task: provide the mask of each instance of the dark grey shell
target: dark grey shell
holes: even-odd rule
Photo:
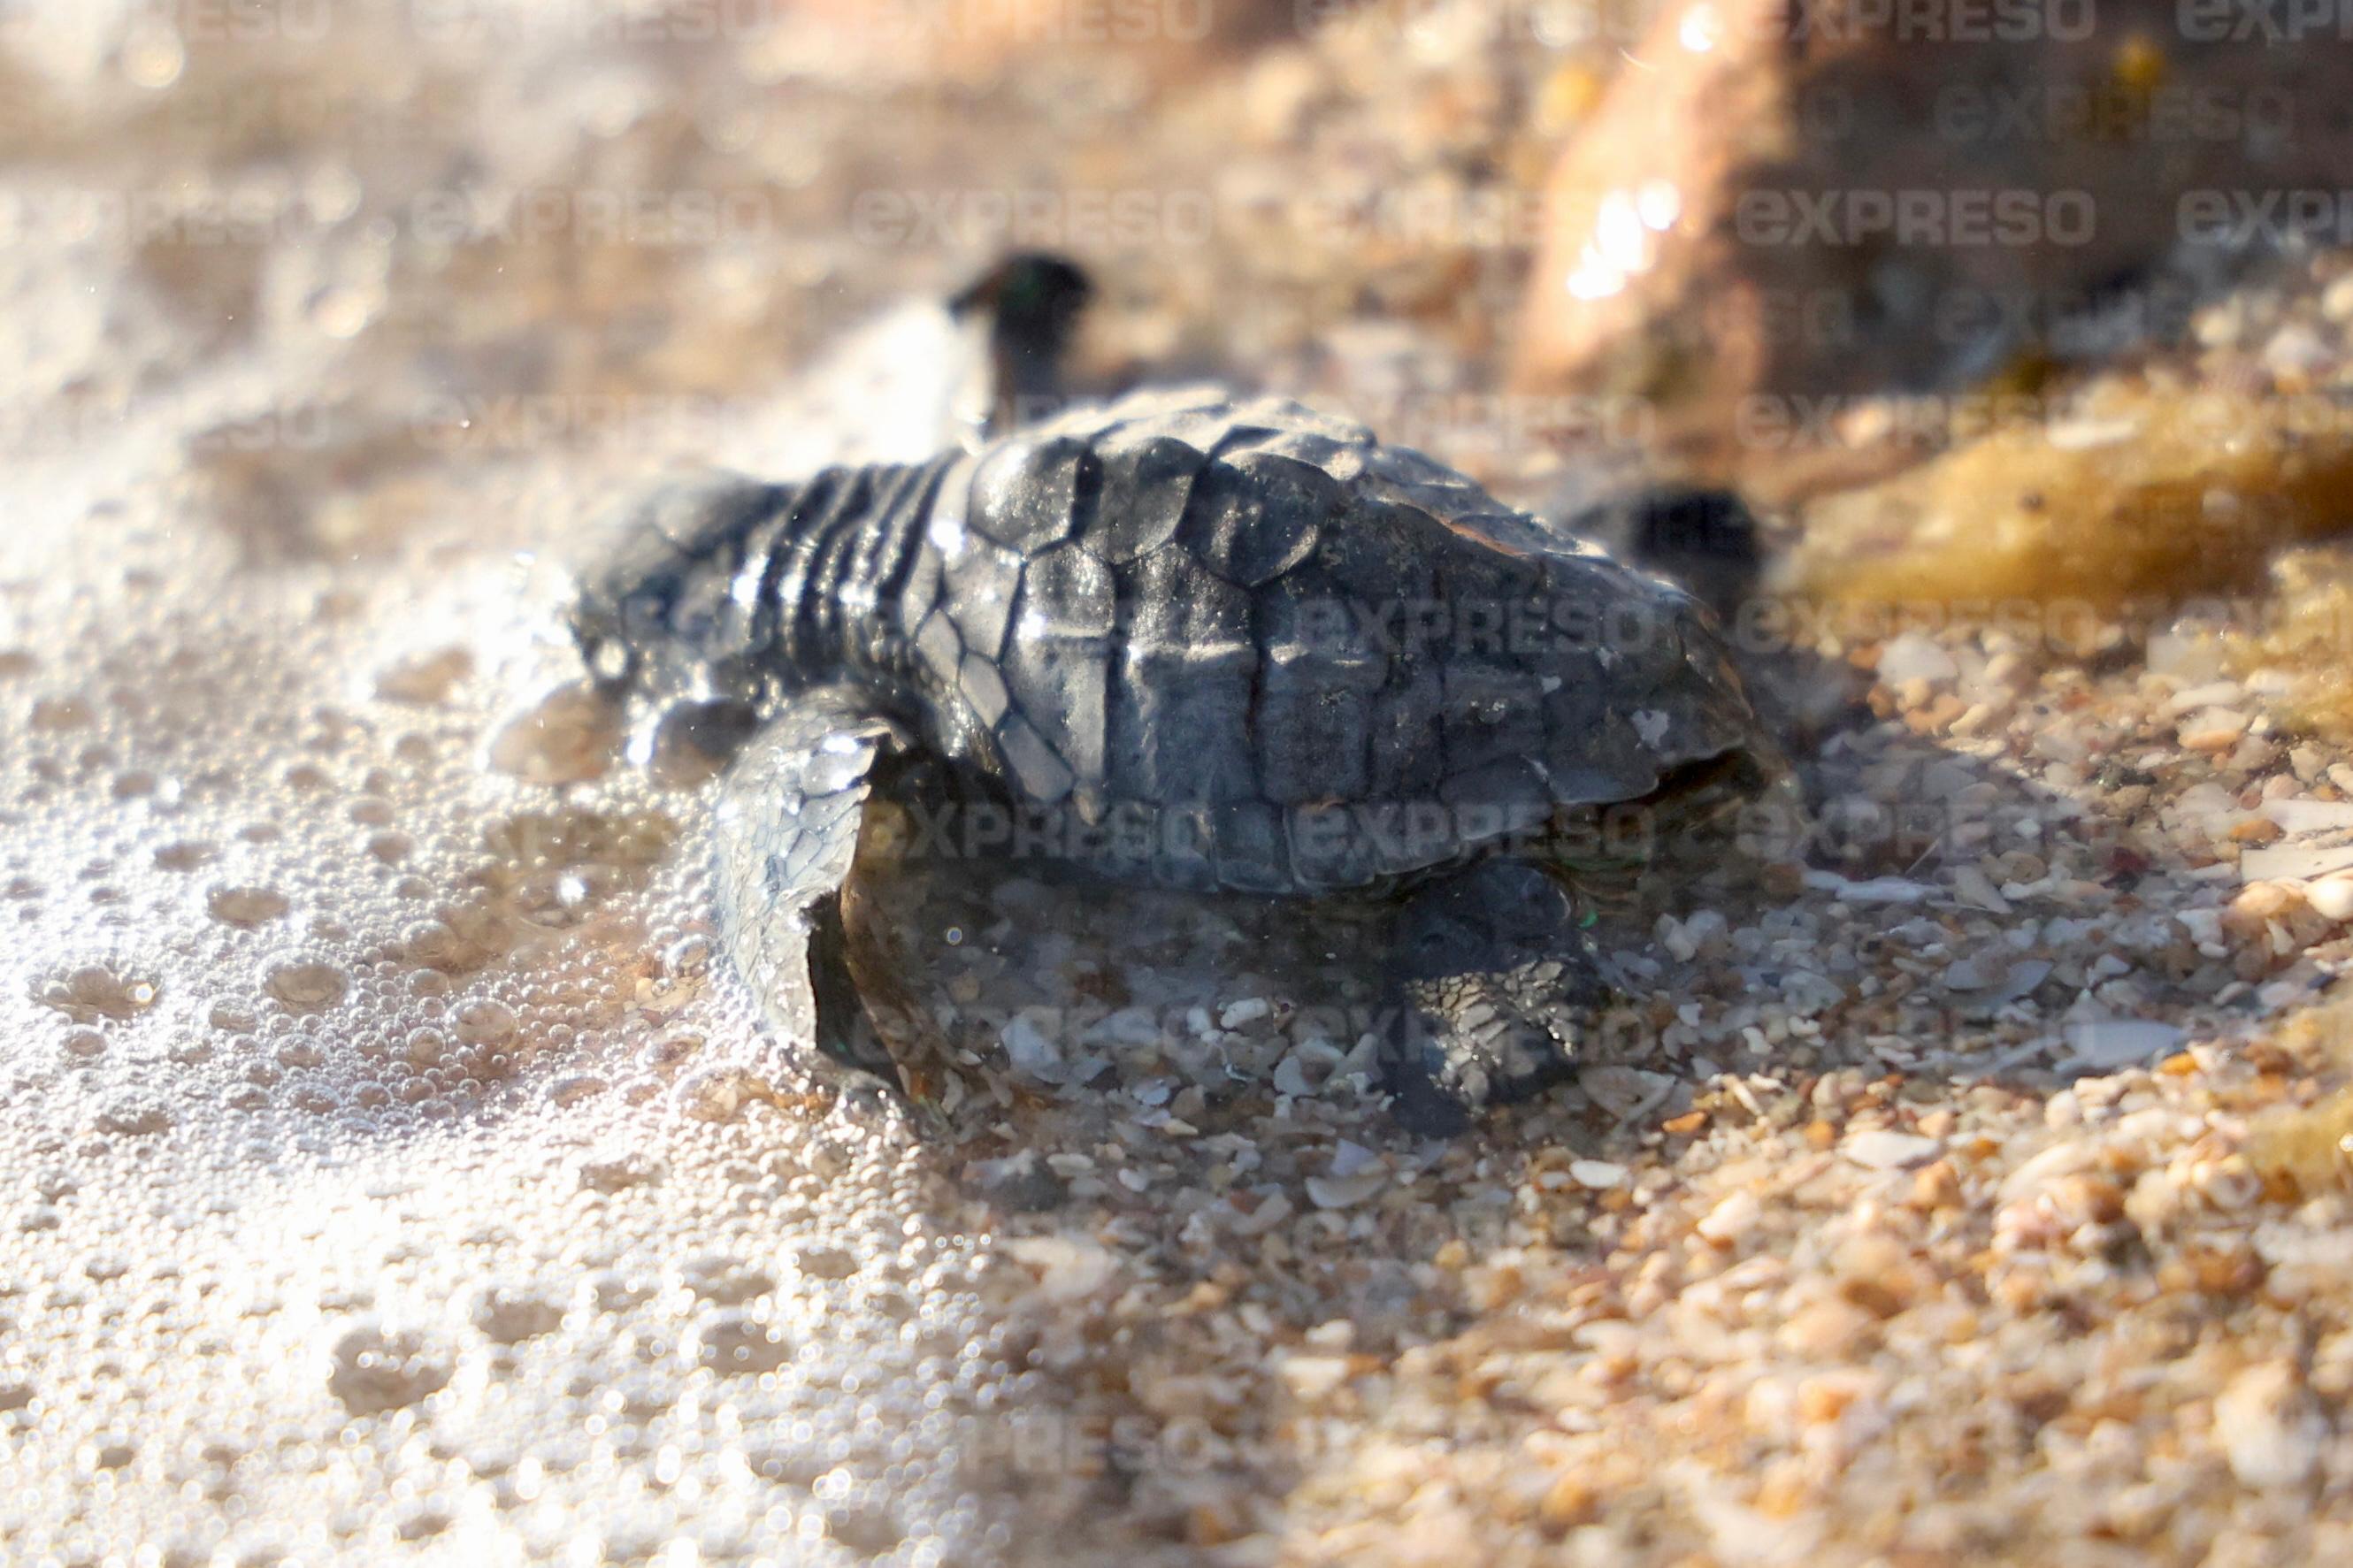
[[[904,641],[895,679],[929,745],[998,778],[1020,804],[1139,833],[1121,869],[1156,880],[1269,893],[1373,886],[1452,860],[1577,809],[1675,793],[1684,779],[1733,768],[1761,783],[1774,762],[1713,620],[1688,595],[1505,508],[1462,474],[1293,403],[1187,388],[1076,411],[978,452],[945,475],[887,615]]]

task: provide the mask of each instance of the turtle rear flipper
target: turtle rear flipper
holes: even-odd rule
[[[737,969],[789,1047],[814,1044],[835,1058],[893,1081],[897,1074],[850,977],[842,910],[842,889],[853,868],[875,769],[884,753],[905,744],[905,736],[864,694],[848,687],[820,687],[791,697],[731,768],[715,814],[714,877],[722,931]]]

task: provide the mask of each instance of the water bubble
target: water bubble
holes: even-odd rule
[[[77,1023],[90,1023],[101,1019],[126,1020],[143,1012],[155,1002],[159,988],[153,980],[127,973],[105,963],[79,965],[37,984],[34,993],[35,1000],[59,1012]]]
[[[519,1022],[515,1010],[500,1002],[485,999],[468,1003],[459,1009],[456,1020],[459,1038],[470,1044],[486,1045],[501,1043],[514,1037]]]
[[[100,1131],[128,1135],[151,1135],[167,1131],[174,1125],[174,1117],[159,1103],[138,1100],[120,1100],[102,1110],[96,1119],[96,1125]]]
[[[375,684],[376,696],[390,701],[419,706],[436,705],[445,700],[453,688],[473,671],[472,656],[463,648],[448,647],[400,659],[379,672]]]
[[[222,887],[212,889],[207,897],[207,907],[214,918],[232,926],[249,928],[283,916],[289,909],[289,900],[275,889],[257,887]]]
[[[178,30],[165,17],[145,17],[123,38],[118,61],[126,79],[138,87],[153,90],[167,88],[178,80],[187,62],[186,47]]]
[[[344,971],[331,962],[313,957],[289,957],[272,963],[264,970],[264,988],[292,1013],[322,1012],[341,1003],[349,991],[349,980]]]
[[[445,1362],[418,1334],[390,1331],[369,1322],[348,1330],[331,1347],[327,1388],[354,1415],[375,1415],[413,1405],[448,1384],[450,1373]]]
[[[488,758],[492,767],[530,783],[550,784],[579,783],[603,776],[617,758],[624,732],[620,709],[587,683],[577,683],[559,688],[508,723],[491,742]]]
[[[38,731],[60,733],[88,729],[95,722],[94,711],[88,704],[77,699],[42,699],[34,703],[30,716],[31,728]]]
[[[712,953],[712,946],[708,938],[697,935],[681,938],[662,949],[660,963],[663,973],[676,979],[698,979],[707,972]]]
[[[568,1107],[584,1101],[604,1092],[609,1086],[606,1079],[593,1075],[574,1075],[553,1080],[547,1091],[550,1101],[559,1107]]]
[[[496,1343],[512,1344],[552,1331],[562,1324],[562,1306],[525,1289],[493,1286],[480,1293],[469,1312],[469,1320],[476,1330]]]

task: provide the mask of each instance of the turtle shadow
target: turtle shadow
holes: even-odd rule
[[[1661,849],[1683,868],[1668,895],[1610,931],[1632,994],[1581,1079],[1440,1142],[1399,1129],[1330,1022],[1377,994],[1379,910],[1103,890],[1044,872],[985,873],[918,906],[968,959],[948,981],[948,1042],[971,1097],[944,1111],[933,1152],[1000,1236],[1038,1244],[1037,1283],[1008,1313],[1042,1348],[1081,1323],[1121,1323],[1056,1372],[1066,1391],[1031,1407],[1029,1434],[981,1450],[994,1480],[1055,1478],[1176,1542],[1199,1540],[1205,1506],[1238,1489],[1284,1513],[1329,1456],[1278,1438],[1314,1405],[1301,1384],[1435,1354],[1493,1315],[1472,1281],[1482,1261],[1535,1244],[1603,1262],[1589,1199],[1564,1177],[1571,1162],[1673,1163],[1742,1121],[1767,1134],[1816,1119],[1816,1086],[1840,1074],[1866,1081],[1907,1126],[1920,1086],[1989,1084],[2034,1098],[2151,1055],[2147,1035],[2121,1059],[2100,1017],[2173,1019],[2219,1030],[2253,1005],[2253,982],[2192,940],[2179,900],[2211,884],[2140,809],[2103,811],[2102,801],[2168,789],[2154,731],[2114,733],[2072,762],[2069,743],[2000,741],[2017,727],[2053,733],[2094,679],[2139,658],[2129,639],[2084,660],[2042,658],[1988,684],[1982,668],[1894,687],[1855,664],[1783,647],[1754,661],[1756,695],[1789,750],[1796,785],[1787,817],[1760,813]],[[1102,1260],[1109,1280],[1089,1297],[1052,1297],[1066,1247]],[[1982,704],[2008,709],[2000,730],[1958,721]],[[1237,1322],[1256,1339],[1238,1362]]]
[[[2070,1042],[2069,1026],[2186,1005],[2246,981],[2168,921],[2167,893],[2228,877],[2228,866],[2189,867],[2177,843],[2142,815],[2106,815],[2084,793],[2145,801],[2169,782],[2135,760],[2173,738],[2130,735],[2081,754],[2017,757],[1971,713],[2000,702],[2017,721],[2056,723],[2097,665],[2061,665],[2055,689],[2012,672],[1998,692],[1964,670],[1906,700],[1858,665],[1785,647],[1749,658],[1752,691],[1791,763],[1787,786],[1727,816],[1680,825],[1631,805],[1604,833],[1640,841],[1653,864],[1639,905],[1605,917],[1598,933],[1620,981],[1619,1004],[1597,1026],[1584,1068],[1639,1068],[1684,1079],[1861,1068],[2053,1089],[2076,1071],[2126,1065]],[[894,938],[859,974],[914,1040],[918,1100],[939,1097],[943,1135],[1036,1149],[1054,1145],[1060,1121],[1094,1139],[1093,1108],[1140,1084],[1154,1099],[1144,1108],[1198,1130],[1265,1117],[1272,1099],[1313,1100],[1328,1083],[1356,1089],[1361,1146],[1410,1144],[1413,1134],[1380,1117],[1372,1037],[1398,1022],[1379,1003],[1392,904],[1359,900],[1294,901],[1167,892],[1102,883],[1047,850],[930,867],[921,893],[871,913]],[[1540,1100],[1624,1120],[1655,1107],[1571,1084]],[[2053,922],[2081,950],[2115,927],[2112,965],[2045,960]],[[1884,1025],[1872,1041],[1823,1018],[1866,1000]],[[1500,1125],[1545,1118],[1543,1102],[1504,1108],[1463,1136],[1492,1142]],[[958,970],[955,998],[917,994],[942,963]],[[2074,790],[2034,774],[2069,769]]]
[[[1794,798],[1771,802],[1738,828],[1744,839],[1652,932],[1661,988],[1681,985],[1736,1018],[1744,1010],[1830,1018],[1846,1004],[1844,1021],[1801,1040],[1771,1030],[1766,1049],[1716,1029],[1715,1064],[1746,1073],[1860,1069],[1927,1080],[1987,1080],[2046,1093],[2081,1074],[2130,1065],[2094,1040],[2101,1019],[2188,1007],[2241,978],[2175,925],[2169,896],[2231,875],[2217,862],[2200,882],[2178,840],[2142,810],[2176,782],[2142,761],[2175,748],[2172,731],[2109,735],[2088,746],[2069,732],[2069,713],[2090,700],[2094,680],[2139,661],[2138,634],[2127,632],[2084,658],[2063,649],[2016,666],[1938,670],[1931,643],[1914,640],[1902,655],[1932,669],[1888,682],[1860,664],[1787,647],[1748,658],[1753,695],[1789,753]],[[1761,946],[1730,940],[1743,917],[1782,934]],[[1719,888],[1729,903],[1712,920],[1705,900]]]

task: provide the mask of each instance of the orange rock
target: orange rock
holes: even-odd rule
[[[1957,1172],[1948,1161],[1940,1160],[1923,1167],[1915,1173],[1911,1205],[1925,1212],[1957,1205],[1962,1194]]]
[[[1798,1403],[1798,1413],[1800,1420],[1810,1425],[1820,1425],[1838,1419],[1854,1402],[1855,1390],[1842,1381],[1822,1378],[1810,1379],[1800,1387]]]
[[[1651,396],[1691,376],[1690,348],[1654,330],[1723,269],[1717,239],[1737,198],[1739,162],[1788,141],[1788,79],[1773,62],[1772,21],[1781,0],[1700,1],[1663,11],[1556,164],[1547,188],[1544,235],[1522,325],[1514,379],[1528,390],[1600,390]],[[1725,362],[1708,366],[1709,377],[1736,385],[1752,384],[1763,374],[1755,319],[1762,305],[1742,279],[1733,278],[1706,308],[1715,316]]]
[[[1546,1527],[1556,1531],[1563,1531],[1592,1521],[1599,1512],[1599,1498],[1583,1479],[1574,1476],[1563,1476],[1547,1490],[1539,1506],[1539,1517]]]
[[[1233,1506],[1222,1501],[1209,1501],[1194,1504],[1187,1520],[1188,1532],[1194,1544],[1205,1547],[1214,1547],[1231,1543],[1247,1532],[1247,1527]]]
[[[1932,12],[1834,0],[1686,0],[1661,10],[1555,164],[1512,375],[1523,394],[1627,397],[1655,416],[1655,435],[1706,468],[1731,469],[1770,501],[1844,487],[2014,417],[2034,418],[2061,365],[2053,330],[2118,298],[2118,280],[2137,285],[2190,229],[2227,233],[2246,154],[2234,141],[2189,136],[2172,116],[2190,100],[2276,103],[2299,132],[2263,185],[2327,187],[2353,148],[2333,112],[2353,88],[2353,55],[2311,50],[2288,66],[2268,51],[2185,47],[2170,0],[2114,0],[2085,26],[1957,44],[1920,22]],[[2155,291],[2142,303],[2156,335],[2186,303]]]

